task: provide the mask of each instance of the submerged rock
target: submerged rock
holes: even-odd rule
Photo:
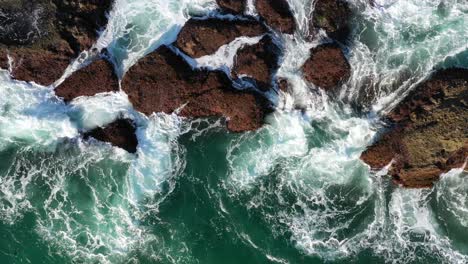
[[[100,59],[75,72],[54,90],[57,96],[63,98],[66,103],[77,97],[84,96],[92,96],[96,94],[106,92],[119,91],[118,77],[116,75],[112,64],[105,59]]]
[[[325,30],[329,37],[340,41],[345,40],[348,36],[350,32],[349,22],[351,14],[351,11],[349,7],[347,2],[343,0],[316,0],[313,13],[313,19],[311,19],[310,29],[316,28],[315,29],[321,28]]]
[[[223,12],[228,13],[237,14],[241,14],[245,11],[247,4],[247,0],[216,0],[217,3]]]
[[[330,90],[340,85],[350,78],[351,70],[350,66],[347,60],[339,46],[335,44],[325,44],[312,49],[310,57],[303,65],[302,69],[306,80],[326,90]]]
[[[220,47],[229,43],[235,39],[242,36],[253,37],[266,33],[266,29],[262,24],[257,21],[252,19],[244,20],[232,20],[212,18],[202,20],[192,18],[186,23],[177,37],[176,46],[188,55],[194,58],[197,58],[215,53]]]
[[[391,112],[387,116],[388,121],[393,125],[384,133],[378,141],[372,145],[362,154],[361,159],[375,169],[380,169],[394,160],[389,172],[397,182],[407,187],[424,187],[431,186],[439,178],[440,174],[456,167],[461,167],[468,157],[468,100],[468,69],[453,68],[439,71],[428,80],[417,87]]]
[[[296,29],[296,25],[293,13],[292,12],[287,1],[288,0],[256,0],[255,3],[256,9],[258,13],[265,21],[269,25],[274,29],[280,32],[289,34],[293,34]]]
[[[264,117],[268,108],[262,97],[250,92],[242,92],[234,89],[229,78],[221,71],[209,71],[205,69],[192,69],[186,61],[169,48],[165,46],[161,46],[129,69],[122,82],[122,88],[128,95],[130,101],[137,110],[147,115],[157,112],[171,113],[180,108],[180,115],[193,118],[217,116],[228,118],[227,126],[229,130],[237,132],[257,129],[262,126]]]
[[[126,119],[119,119],[112,123],[107,125],[103,128],[99,127],[88,132],[84,133],[83,138],[87,139],[91,137],[97,140],[110,143],[115,146],[123,149],[131,153],[136,153],[138,144],[138,140],[135,134],[136,130],[132,120]]]
[[[69,1],[55,0],[4,0],[0,7],[0,67],[8,69],[8,55],[13,61],[11,75],[18,80],[31,81],[44,85],[50,85],[61,76],[71,60],[76,57],[82,51],[90,48],[96,40],[98,30],[107,23],[106,12],[111,8],[112,0],[73,0]]]
[[[232,71],[233,76],[237,77],[243,75],[242,79],[252,80],[255,85],[261,90],[266,91],[271,88],[273,75],[279,68],[279,58],[281,51],[279,47],[274,42],[270,35],[266,35],[256,44],[243,47],[238,51]]]

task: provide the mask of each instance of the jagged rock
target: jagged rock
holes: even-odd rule
[[[135,134],[136,130],[132,120],[126,119],[118,119],[112,123],[107,125],[103,128],[99,127],[88,132],[84,133],[83,138],[87,139],[91,137],[97,140],[110,143],[131,153],[136,153],[138,144],[138,140]]]
[[[425,187],[430,186],[438,179],[440,174],[453,168],[462,166],[468,155],[468,100],[468,69],[453,68],[438,71],[428,80],[417,87],[392,111],[387,116],[388,122],[392,125],[381,137],[362,154],[361,159],[375,169],[380,169],[394,160],[389,172],[397,182],[407,187]]]
[[[244,75],[248,76],[241,79],[252,80],[254,84],[256,84],[259,89],[266,91],[270,89],[272,85],[272,77],[279,67],[279,58],[281,51],[279,47],[274,42],[270,36],[266,35],[256,44],[243,47],[238,51],[232,71],[232,76],[237,77],[240,75]]]
[[[136,110],[148,115],[157,112],[171,113],[182,107],[179,114],[183,116],[195,118],[215,116],[228,118],[227,126],[229,130],[236,132],[258,129],[262,124],[264,116],[268,110],[265,103],[260,96],[253,93],[237,91],[233,88],[229,79],[223,71],[209,71],[205,69],[195,70],[183,59],[166,46],[161,46],[129,69],[122,82],[122,88],[128,95],[130,101]]]
[[[245,11],[247,4],[247,0],[217,0],[216,2],[223,12],[228,13],[237,14],[241,14]]]
[[[350,32],[349,22],[351,14],[351,11],[349,7],[347,2],[343,0],[316,0],[313,13],[313,19],[311,19],[311,23],[310,27],[311,29],[315,28],[315,29],[322,28],[327,32],[328,36],[332,38],[340,41],[345,40],[348,36]],[[311,30],[312,34],[316,34],[312,30]]]
[[[100,59],[75,72],[56,88],[55,92],[57,96],[63,98],[65,102],[68,102],[79,96],[92,96],[96,94],[106,92],[119,91],[119,87],[118,78],[114,71],[113,65],[105,59]]]
[[[335,44],[324,44],[312,49],[310,57],[304,64],[302,68],[306,80],[326,90],[330,90],[340,85],[349,79],[351,72],[350,66],[340,47]]]
[[[8,68],[8,55],[13,59],[12,76],[18,80],[31,81],[44,85],[50,85],[61,76],[71,60],[84,50],[89,49],[96,40],[98,30],[107,23],[106,12],[111,8],[112,0],[72,0],[68,1],[56,0],[3,0],[0,9],[0,68]]]
[[[296,25],[294,17],[292,12],[287,1],[285,0],[256,0],[255,5],[258,13],[265,21],[269,25],[274,29],[280,32],[289,34],[293,34],[296,29]]]
[[[188,55],[194,58],[197,58],[215,53],[220,47],[231,42],[235,39],[242,36],[252,37],[261,35],[266,33],[266,28],[260,23],[255,20],[250,19],[246,20],[227,20],[212,18],[202,20],[192,18],[186,23],[177,37],[176,46]]]

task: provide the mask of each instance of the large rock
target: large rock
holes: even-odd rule
[[[122,82],[122,89],[128,94],[129,98],[135,109],[145,114],[150,115],[155,112],[171,113],[182,107],[180,115],[193,118],[214,116],[227,118],[228,129],[235,132],[257,129],[262,125],[264,116],[268,110],[262,98],[253,93],[238,91],[231,87],[231,82],[223,71],[209,71],[205,69],[195,70],[183,59],[166,46],[162,46],[155,51],[142,59],[127,71]]]
[[[241,14],[245,11],[247,4],[247,0],[217,0],[216,2],[223,12],[228,13],[236,14]]]
[[[256,44],[243,47],[238,51],[232,71],[232,75],[236,77],[240,75],[246,76],[242,78],[253,82],[260,90],[266,91],[270,89],[272,85],[272,77],[279,67],[279,58],[281,51],[279,47],[274,42],[270,36],[266,35]]]
[[[265,21],[269,25],[274,29],[280,32],[289,34],[293,34],[296,29],[296,25],[294,17],[287,0],[256,0],[255,5],[258,13]]]
[[[252,37],[261,35],[266,33],[266,29],[262,24],[255,20],[228,20],[212,18],[202,20],[192,18],[186,23],[177,37],[176,46],[188,55],[194,58],[197,58],[215,53],[220,47],[231,42],[235,39],[242,36]]]
[[[61,76],[71,60],[84,50],[89,49],[96,40],[98,30],[108,22],[105,14],[110,8],[112,0],[71,0],[67,1],[57,0],[4,0],[0,6],[0,67],[8,69],[8,55],[13,61],[10,74],[16,79],[35,82],[44,85],[50,85]]]
[[[314,34],[312,29],[317,29],[322,28],[327,32],[328,36],[332,38],[340,41],[345,40],[348,36],[350,32],[349,22],[351,14],[351,11],[349,7],[347,2],[343,0],[318,0],[314,2],[315,4],[310,26],[312,34]]]
[[[119,87],[118,78],[114,71],[113,65],[105,59],[100,59],[75,72],[54,90],[57,96],[63,98],[65,102],[68,102],[79,96],[92,96],[99,93],[108,92],[119,91]]]
[[[330,90],[340,85],[349,79],[351,72],[350,66],[340,47],[335,44],[325,44],[312,49],[310,57],[304,64],[302,68],[306,80],[326,90]]]
[[[441,70],[436,73],[428,80],[420,85],[414,90],[391,112],[386,117],[392,126],[372,145],[362,154],[361,159],[375,169],[380,169],[394,160],[389,172],[398,183],[408,187],[425,187],[430,186],[438,179],[440,174],[453,168],[462,166],[468,155],[468,100],[468,69],[454,69]]]
[[[87,139],[91,137],[97,140],[110,143],[115,146],[123,149],[131,153],[136,153],[137,150],[138,140],[135,133],[136,131],[135,127],[132,121],[128,119],[119,119],[112,123],[107,125],[103,128],[99,127],[88,132],[84,133],[83,138]]]

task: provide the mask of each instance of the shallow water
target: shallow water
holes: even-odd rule
[[[344,85],[339,98],[331,98],[303,80],[299,69],[307,56],[309,49],[327,40],[325,33],[312,42],[305,41],[312,1],[289,0],[300,28],[294,36],[277,36],[285,50],[278,76],[288,78],[293,86],[292,94],[267,94],[277,106],[277,111],[267,117],[267,125],[258,131],[236,134],[225,131],[222,119],[186,120],[175,115],[158,114],[146,117],[134,111],[124,93],[102,94],[92,98],[79,98],[67,106],[54,96],[53,88],[14,81],[3,71],[0,76],[0,260],[4,263],[308,263],[468,263],[468,179],[462,170],[453,170],[443,176],[433,189],[409,190],[394,187],[384,172],[372,172],[358,158],[380,128],[379,117],[436,68],[454,66],[468,67],[468,3],[463,0],[444,1],[436,0],[376,0],[376,7],[365,6],[363,1],[350,1],[355,15],[353,36],[345,46],[353,71],[351,80]],[[107,46],[121,75],[140,58],[160,45],[171,43],[186,20],[192,15],[216,15],[214,1],[169,0],[165,1],[117,0],[107,27],[96,45],[99,49]],[[78,138],[79,131],[108,123],[121,114],[137,121],[139,145],[137,157],[97,141],[85,142]],[[227,69],[236,49],[246,42],[254,43],[258,38],[250,38],[225,46],[214,55],[191,61],[192,65]],[[370,113],[357,112],[355,105],[369,104]],[[294,110],[295,104],[304,107],[305,111]]]

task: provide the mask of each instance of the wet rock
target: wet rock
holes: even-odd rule
[[[138,140],[135,134],[136,130],[132,120],[126,119],[119,119],[104,127],[103,128],[99,127],[88,132],[84,133],[83,138],[87,139],[91,137],[97,140],[110,143],[115,146],[123,149],[131,153],[136,153],[138,144]]]
[[[157,112],[171,113],[180,108],[180,115],[193,118],[214,116],[228,118],[227,125],[229,130],[237,132],[257,129],[262,126],[264,117],[268,110],[267,105],[261,97],[253,93],[236,91],[232,86],[230,80],[223,71],[209,71],[205,69],[192,69],[188,63],[166,46],[161,46],[129,69],[122,82],[122,89],[128,94],[129,98],[135,109],[147,115]]]
[[[66,103],[77,97],[84,96],[92,96],[99,93],[108,92],[119,91],[119,87],[118,78],[114,71],[113,65],[105,59],[100,59],[75,72],[56,88],[55,92],[57,96],[63,98]]]
[[[314,7],[313,16],[310,27],[311,29],[315,28],[316,29],[321,28],[325,30],[329,37],[338,40],[342,41],[349,37],[350,30],[349,23],[351,12],[347,2],[343,0],[317,0]]]
[[[285,0],[256,0],[255,3],[256,9],[259,14],[265,21],[269,25],[274,29],[280,32],[288,34],[293,34],[296,29],[296,25],[293,13],[292,12],[287,1]]]
[[[426,187],[431,186],[438,179],[440,174],[454,168],[462,166],[467,157],[468,151],[468,104],[468,69],[453,68],[439,71],[428,80],[420,85],[414,90],[392,111],[386,116],[391,126],[381,137],[362,154],[361,159],[375,169],[379,169],[394,160],[389,172],[397,182],[407,187]]]
[[[237,14],[241,14],[245,11],[247,4],[247,0],[217,0],[216,2],[223,12],[228,13]]]
[[[335,44],[325,44],[312,49],[310,57],[303,65],[302,69],[306,80],[326,90],[330,90],[340,85],[349,79],[351,72],[350,66],[340,47]]]
[[[260,23],[255,20],[224,20],[215,18],[211,18],[202,20],[192,18],[186,23],[177,37],[176,46],[188,55],[194,58],[197,58],[215,53],[220,47],[231,42],[235,39],[242,36],[251,37],[262,35],[266,32],[266,28]]]
[[[279,58],[281,51],[279,47],[274,42],[270,36],[266,35],[256,44],[243,47],[238,51],[232,71],[232,75],[237,78],[239,75],[246,76],[241,78],[243,79],[251,81],[261,90],[266,91],[271,88],[273,75],[279,68]]]
[[[82,51],[90,48],[97,39],[97,31],[108,23],[105,14],[111,7],[112,0],[72,0],[68,1],[56,0],[3,0],[0,9],[0,68],[8,68],[8,55],[14,62],[11,75],[18,80],[31,81],[44,85],[50,85],[61,76],[71,60],[76,57]]]

